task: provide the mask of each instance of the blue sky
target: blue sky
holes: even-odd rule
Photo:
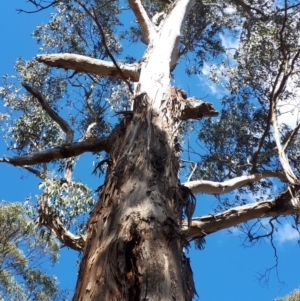
[[[285,287],[279,283],[274,272],[272,273],[268,286],[263,286],[257,279],[258,273],[275,264],[274,253],[269,244],[262,242],[251,248],[242,247],[243,240],[236,231],[230,235],[225,231],[211,235],[206,240],[206,246],[203,251],[195,250],[192,244],[188,254],[191,258],[191,262],[194,274],[199,300],[212,301],[228,300],[232,301],[239,300],[249,301],[258,300],[270,301],[279,296],[284,296],[296,288],[300,288],[300,279],[299,275],[300,267],[300,247],[297,242],[297,237],[285,224],[282,231],[277,234],[276,239],[277,252],[279,257],[279,278],[286,283]],[[38,53],[38,47],[31,37],[31,33],[37,24],[48,20],[50,11],[34,14],[18,14],[15,9],[27,7],[25,1],[19,0],[15,1],[3,1],[0,12],[0,36],[2,49],[0,59],[0,74],[14,74],[14,63],[17,57],[21,56],[25,59],[30,59]],[[33,199],[38,192],[38,179],[19,168],[0,164],[0,181],[1,185],[0,200],[14,201],[23,201],[29,194]],[[75,286],[77,270],[76,265],[77,253],[64,247],[62,250],[59,264],[49,270],[57,275],[62,288],[68,288],[72,290]],[[209,91],[208,87],[213,88],[210,84],[205,84],[205,77],[196,77],[187,81],[183,75],[178,84],[191,93],[200,97],[208,94],[217,101],[218,94],[213,95],[213,90]],[[211,212],[215,201],[212,197],[201,195],[197,197],[197,207],[195,216]],[[0,158],[7,153],[5,145],[0,139]],[[95,188],[101,184],[99,179],[95,177],[92,180]],[[91,168],[85,174],[90,177]],[[85,156],[86,163],[90,156]]]

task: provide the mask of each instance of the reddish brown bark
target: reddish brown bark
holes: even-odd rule
[[[127,119],[121,123],[110,153],[112,162],[104,184],[99,194],[99,200],[88,221],[88,234],[74,299],[79,301],[100,300],[191,300],[195,292],[190,266],[183,252],[183,242],[180,235],[182,214],[182,208],[187,201],[178,182],[179,160],[176,133],[176,113],[174,99],[166,101],[160,112],[153,111],[150,106],[150,100],[143,94],[135,99],[135,109],[131,120]]]

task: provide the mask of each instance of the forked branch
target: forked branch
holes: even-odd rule
[[[299,130],[300,128],[300,121],[298,124],[291,133],[287,140],[286,141],[283,147],[283,151],[285,152],[288,147]]]
[[[97,17],[96,18],[96,13],[94,8],[93,7],[91,12],[86,6],[85,5],[85,4],[77,0],[76,2],[83,8],[86,14],[90,16],[97,26],[102,38],[103,44],[105,48],[107,54],[110,58],[115,66],[117,70],[120,74],[121,78],[125,81],[131,94],[133,94],[133,92],[130,84],[120,68],[114,58],[106,42],[106,39],[104,31]]]

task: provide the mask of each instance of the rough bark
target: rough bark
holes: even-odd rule
[[[37,60],[51,66],[118,78],[138,82],[134,91],[132,112],[126,114],[124,119],[108,139],[103,142],[98,140],[101,149],[108,151],[110,163],[104,184],[99,192],[99,199],[88,221],[86,238],[79,240],[66,231],[56,219],[44,215],[45,224],[51,228],[61,240],[78,249],[83,248],[83,257],[73,301],[148,300],[192,300],[195,292],[192,273],[189,262],[182,251],[187,239],[195,239],[251,219],[290,213],[299,212],[299,188],[291,187],[273,200],[237,207],[218,214],[205,216],[191,220],[194,206],[193,192],[224,193],[264,178],[273,176],[286,181],[286,175],[272,171],[241,177],[222,183],[216,183],[208,181],[195,181],[181,185],[178,180],[180,146],[176,137],[180,121],[217,116],[218,112],[209,103],[193,98],[188,98],[184,92],[170,86],[170,74],[178,61],[181,29],[195,0],[178,0],[171,3],[160,27],[156,27],[149,19],[140,0],[128,0],[140,26],[144,41],[149,46],[139,64],[131,65],[118,65],[78,55],[68,54],[44,55],[38,56]],[[48,162],[41,160],[59,158],[63,155],[60,147],[44,153],[44,158],[38,156],[6,159],[1,160],[15,165]],[[73,150],[72,156],[80,150],[72,144],[64,156]],[[189,221],[182,223],[182,212],[184,208]],[[246,9],[240,0],[235,2]]]
[[[119,300],[192,300],[195,292],[192,274],[188,261],[183,252],[184,243],[181,238],[181,226],[182,210],[184,206],[191,208],[187,191],[178,183],[179,161],[177,134],[182,99],[173,96],[170,84],[170,69],[177,62],[181,27],[193,3],[191,0],[179,0],[168,15],[160,32],[149,36],[149,45],[142,61],[139,83],[136,87],[132,115],[124,119],[119,133],[112,142],[110,152],[111,165],[108,170],[105,182],[99,194],[99,200],[88,221],[87,239],[73,301]]]
[[[187,200],[178,182],[179,158],[176,148],[176,112],[171,96],[164,104],[165,110],[158,112],[151,108],[151,100],[145,93],[136,97],[133,116],[131,120],[124,120],[122,130],[112,146],[110,153],[112,162],[103,187],[100,192],[99,200],[88,222],[88,235],[74,300],[191,300],[195,292],[188,261],[183,252],[183,243],[180,232],[181,228],[182,207],[186,204]]]

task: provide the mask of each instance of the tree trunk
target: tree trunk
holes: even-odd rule
[[[88,222],[88,236],[80,271],[74,301],[101,300],[191,300],[195,292],[191,271],[188,260],[183,253],[183,242],[180,234],[182,214],[182,208],[187,201],[186,191],[182,191],[178,181],[179,161],[179,148],[177,137],[176,100],[170,95],[173,90],[169,89],[166,101],[162,102],[160,113],[151,108],[151,100],[144,92],[136,97],[134,103],[134,112],[127,115],[115,131],[115,139],[113,149],[110,153],[111,161],[105,182],[100,192],[99,200]]]
[[[177,62],[181,28],[187,15],[193,4],[194,0],[181,0],[176,3],[160,31],[149,27],[146,33],[149,44],[141,63],[141,71],[138,85],[136,86],[132,112],[126,114],[120,125],[116,127],[110,153],[111,163],[108,170],[105,182],[100,192],[99,200],[88,221],[88,235],[74,298],[77,301],[99,300],[103,301],[122,300],[191,300],[195,292],[191,269],[188,261],[183,252],[184,242],[181,237],[182,206],[189,208],[189,194],[178,181],[180,147],[177,138],[177,132],[180,120],[180,101],[175,90],[170,87],[170,71]]]

